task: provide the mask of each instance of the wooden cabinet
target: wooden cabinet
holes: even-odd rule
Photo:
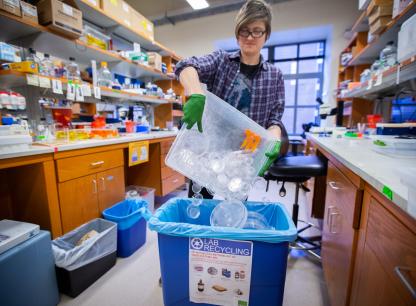
[[[358,222],[355,220],[356,210],[360,210],[361,206],[361,190],[350,181],[333,163],[329,162],[328,165],[326,200],[323,231],[322,236],[322,262],[329,295],[331,301],[331,305],[348,305],[349,301],[349,294],[352,278],[354,253],[355,249],[357,234],[354,225]]]
[[[98,194],[98,200],[99,210],[102,211],[110,207],[121,200],[124,196],[125,185],[124,176],[124,167],[118,167],[97,174],[97,180],[99,193]]]
[[[174,140],[170,138],[160,142],[161,143],[154,143],[149,146],[149,162],[140,165],[129,167],[127,174],[127,179],[128,185],[136,185],[156,188],[156,196],[164,196],[185,184],[185,177],[179,173],[168,167],[165,163],[165,159]]]
[[[63,231],[65,233],[90,220],[99,217],[98,198],[98,186],[97,177],[95,174],[67,181],[59,184],[59,196],[61,211],[61,216]]]
[[[368,306],[415,305],[416,301],[414,294],[416,287],[416,228],[414,220],[403,222],[385,207],[397,209],[394,204],[383,198],[377,199],[369,188],[364,197],[362,221],[360,228],[360,242],[357,254],[357,262],[354,275],[354,285],[352,293],[351,305],[359,306],[364,305]]]
[[[61,212],[62,228],[64,233],[69,231],[84,223],[101,216],[101,212],[107,208],[122,200],[124,196],[125,181],[124,178],[124,166],[123,151],[120,149],[116,150],[106,151],[58,159],[56,162],[59,181],[58,186]]]

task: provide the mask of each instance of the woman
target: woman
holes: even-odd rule
[[[271,33],[271,11],[269,6],[261,0],[249,0],[241,8],[236,18],[235,35],[240,48],[237,52],[230,53],[220,50],[208,55],[200,57],[192,57],[181,61],[177,64],[175,73],[184,87],[189,98],[184,107],[184,114],[183,121],[190,130],[196,123],[199,131],[203,132],[202,118],[205,102],[204,92],[201,86],[201,82],[206,84],[208,90],[229,103],[268,130],[279,139],[281,137],[283,126],[281,120],[284,109],[284,83],[281,71],[262,57],[260,52]],[[277,158],[280,145],[266,154],[270,161]],[[207,193],[203,192],[203,197],[210,197]],[[193,194],[190,187],[190,197]]]

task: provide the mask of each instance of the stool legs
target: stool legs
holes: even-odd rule
[[[299,195],[300,183],[296,183],[295,200],[293,206],[292,215],[292,219],[296,227],[297,227],[298,219],[299,208],[298,199]]]

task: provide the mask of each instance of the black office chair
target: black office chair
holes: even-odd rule
[[[307,225],[298,230],[298,236],[296,241],[291,245],[291,249],[298,249],[307,251],[319,259],[320,259],[321,236],[305,237],[300,236],[300,233],[314,226],[312,223],[306,222],[298,219],[299,209],[299,205],[298,201],[299,197],[299,192],[305,182],[309,180],[310,178],[320,176],[325,176],[327,172],[327,161],[317,156],[285,156],[287,149],[288,137],[286,131],[282,128],[282,145],[281,156],[276,160],[265,174],[264,177],[266,179],[267,183],[266,191],[268,191],[270,181],[282,182],[282,186],[280,187],[279,194],[282,197],[286,195],[285,183],[288,182],[295,183],[296,187],[295,196],[292,213],[292,219],[296,227],[300,221]]]

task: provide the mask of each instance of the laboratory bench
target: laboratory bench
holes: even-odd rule
[[[42,229],[50,230],[53,237],[57,237],[94,218],[100,217],[103,210],[111,206],[124,198],[125,185],[138,185],[154,188],[156,196],[163,196],[173,191],[185,183],[185,177],[167,167],[164,163],[164,159],[178,132],[170,131],[164,131],[145,134],[133,134],[110,139],[96,140],[89,140],[57,145],[33,145],[27,150],[16,153],[0,155],[0,219],[4,218],[35,223],[40,225]],[[129,144],[144,141],[148,142],[148,151],[149,161],[129,167]]]
[[[312,189],[313,197],[310,204],[315,217],[323,218],[322,243],[322,265],[330,299],[332,305],[414,305],[416,282],[416,210],[408,199],[408,189],[401,181],[399,169],[416,169],[416,158],[403,158],[386,156],[372,150],[372,139],[339,139],[308,134],[307,139],[306,154],[314,154],[320,156],[328,161],[327,177],[315,179]]]

